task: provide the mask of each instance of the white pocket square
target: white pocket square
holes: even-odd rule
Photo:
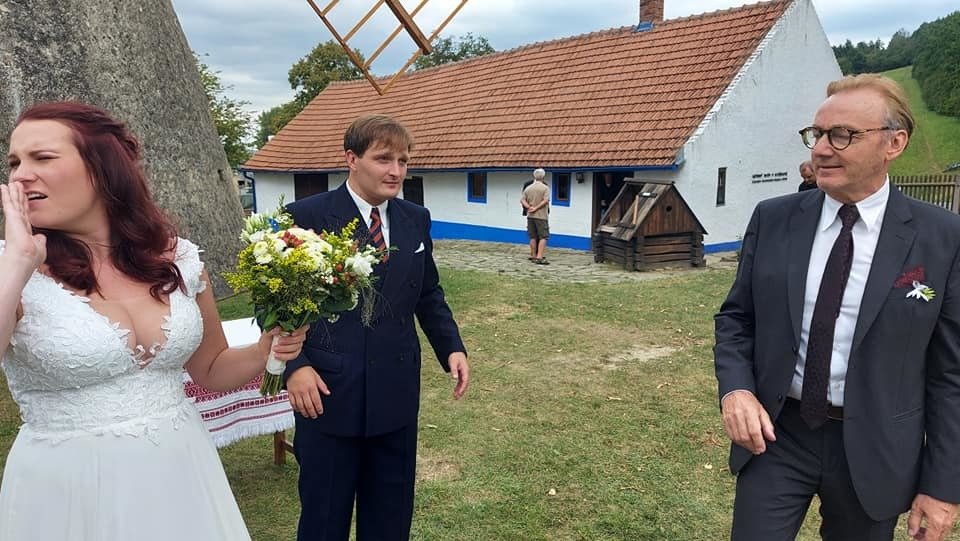
[[[421,241],[418,247],[413,253],[419,253],[423,252],[425,248],[423,243]]]

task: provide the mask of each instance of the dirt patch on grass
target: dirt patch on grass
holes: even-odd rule
[[[601,364],[602,368],[609,370],[616,370],[625,364],[630,363],[644,363],[667,357],[677,352],[676,348],[667,346],[649,345],[641,345],[637,344],[625,351],[608,356]]]
[[[675,347],[650,343],[636,343],[644,340],[644,336],[636,329],[627,329],[607,324],[585,324],[579,321],[563,319],[557,319],[542,325],[543,331],[580,338],[573,344],[567,344],[568,348],[563,348],[548,352],[552,361],[594,367],[598,365],[602,368],[613,370],[630,363],[643,363],[670,356],[679,351]]]
[[[486,324],[495,324],[509,321],[516,317],[525,313],[529,310],[529,305],[510,305],[502,303],[492,303],[472,308],[471,316],[475,319],[477,323]]]
[[[458,478],[460,474],[459,468],[456,464],[438,457],[433,457],[418,453],[417,458],[417,466],[416,477],[418,482],[429,481],[446,481]]]

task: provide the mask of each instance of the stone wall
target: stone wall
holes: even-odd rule
[[[128,124],[144,145],[145,169],[157,201],[176,220],[181,236],[193,240],[205,251],[202,255],[218,296],[231,292],[220,275],[234,265],[243,215],[232,175],[209,112],[194,60],[170,0],[143,2],[124,0],[0,0],[0,117],[0,150],[7,154],[9,132],[20,110],[36,102],[71,99],[97,104]]]

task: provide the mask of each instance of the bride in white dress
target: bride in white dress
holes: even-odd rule
[[[7,240],[0,243],[0,355],[11,392],[25,421],[8,455],[0,489],[0,541],[243,540],[249,538],[217,454],[194,406],[184,398],[181,374],[185,367],[196,383],[217,391],[236,388],[262,372],[275,331],[264,333],[257,344],[243,348],[227,348],[208,279],[194,244],[176,237],[169,221],[152,201],[139,163],[140,145],[125,127],[98,109],[75,103],[40,104],[22,113],[9,141],[10,185],[0,185]],[[306,331],[302,330],[280,339],[273,350],[281,361],[297,357]]]

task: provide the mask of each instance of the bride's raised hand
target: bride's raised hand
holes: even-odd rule
[[[6,185],[0,185],[0,196],[5,221],[5,249],[1,257],[8,258],[12,264],[30,274],[43,263],[46,257],[46,237],[41,234],[34,234],[28,217],[29,207],[28,199],[21,183],[17,182],[12,182]]]

